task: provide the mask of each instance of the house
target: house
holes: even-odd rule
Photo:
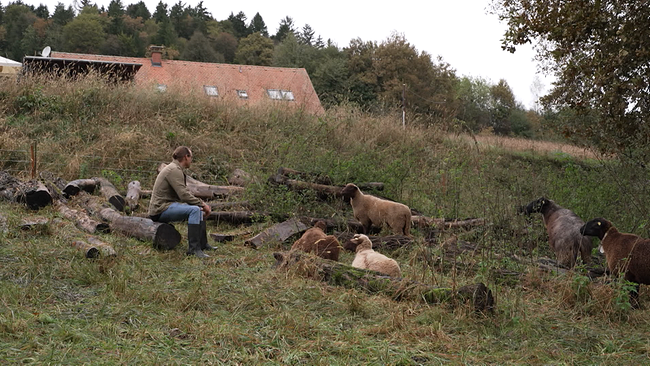
[[[0,57],[0,76],[13,76],[17,75],[20,71],[22,66],[21,63],[2,57]]]
[[[57,52],[52,51],[48,57],[25,57],[23,63],[41,69],[48,66],[59,70],[63,67],[79,68],[81,64],[94,69],[112,70],[113,75],[120,80],[132,80],[137,87],[163,92],[172,91],[180,93],[233,102],[242,105],[279,105],[283,108],[300,108],[312,114],[323,114],[324,110],[310,80],[309,76],[304,68],[290,68],[197,62],[177,60],[167,60],[162,58],[162,47],[151,46],[151,58],[144,58]]]

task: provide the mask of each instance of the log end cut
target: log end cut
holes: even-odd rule
[[[161,250],[173,250],[180,243],[181,239],[181,235],[172,225],[163,223],[158,226],[158,227],[155,233],[153,244],[154,248]]]

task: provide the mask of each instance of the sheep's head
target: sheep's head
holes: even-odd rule
[[[370,249],[372,248],[372,243],[370,239],[366,235],[362,234],[355,234],[353,238],[349,241],[355,245],[356,245],[356,250],[357,252],[361,250]]]
[[[357,194],[357,192],[360,192],[359,188],[354,184],[353,183],[349,183],[340,191],[341,196],[354,199]]]
[[[579,229],[580,233],[585,236],[595,236],[602,240],[607,232],[612,226],[611,222],[603,218],[594,218],[588,222]]]
[[[532,213],[537,213],[542,212],[543,208],[548,205],[551,201],[548,199],[544,197],[540,197],[540,198],[531,202],[527,205],[526,206],[521,208],[520,210],[524,213],[528,215]]]
[[[319,220],[314,224],[314,228],[318,228],[325,232],[327,228],[327,226],[325,222],[321,220]]]

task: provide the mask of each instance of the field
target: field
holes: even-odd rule
[[[0,200],[0,332],[0,364],[114,364],[333,365],[368,364],[372,365],[507,364],[635,365],[648,363],[650,300],[647,287],[641,286],[641,309],[631,310],[625,283],[604,277],[589,280],[584,265],[566,273],[540,270],[538,260],[552,257],[540,216],[525,217],[517,213],[518,207],[544,195],[586,219],[601,216],[610,219],[620,230],[648,236],[645,176],[621,162],[554,146],[547,152],[542,147],[514,149],[518,141],[476,143],[452,136],[444,126],[427,126],[416,121],[404,131],[394,118],[370,116],[352,108],[331,109],[321,118],[279,108],[241,109],[204,100],[157,93],[146,94],[124,87],[109,87],[95,79],[71,83],[36,81],[0,85],[0,167],[26,179],[29,173],[24,154],[37,141],[39,170],[49,170],[66,180],[103,175],[123,191],[130,180],[138,178],[146,189],[152,186],[157,163],[168,162],[173,148],[180,144],[192,146],[195,157],[191,172],[196,179],[219,185],[238,167],[255,176],[240,198],[269,215],[248,226],[210,222],[208,232],[237,235],[235,240],[223,244],[205,260],[185,256],[186,242],[170,252],[155,251],[150,244],[117,234],[99,235],[119,252],[116,258],[85,259],[70,243],[83,235],[51,206],[35,212],[15,203]],[[326,217],[343,222],[353,216],[349,205],[337,199],[321,199],[312,191],[295,192],[266,182],[280,166],[326,175],[338,186],[351,182],[384,182],[387,188],[379,194],[406,204],[428,216],[440,218],[485,218],[490,224],[469,229],[427,231],[414,228],[412,245],[385,253],[399,261],[404,277],[430,286],[454,288],[480,282],[488,286],[497,300],[494,312],[477,313],[464,303],[427,304],[417,300],[397,300],[383,294],[336,286],[289,271],[274,269],[273,252],[288,250],[296,236],[255,250],[244,245],[244,240],[288,216]],[[440,244],[454,236],[476,249],[448,257]],[[50,224],[34,232],[18,229],[23,218],[47,218]],[[343,252],[341,263],[352,263],[353,253]],[[185,225],[175,225],[185,238]],[[603,262],[594,249],[593,260]]]

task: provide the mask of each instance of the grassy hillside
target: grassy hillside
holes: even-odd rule
[[[336,183],[380,181],[387,185],[382,195],[407,204],[428,216],[452,218],[485,217],[491,224],[477,229],[438,232],[433,245],[426,243],[423,231],[414,230],[415,245],[388,254],[399,262],[405,277],[434,286],[459,286],[483,281],[497,297],[495,314],[475,314],[466,306],[431,305],[341,288],[273,269],[273,251],[289,249],[294,238],[256,250],[243,246],[244,239],[275,222],[272,218],[247,226],[210,223],[209,232],[241,234],[235,241],[221,245],[209,260],[185,257],[186,242],[172,252],[157,252],[145,243],[115,234],[101,236],[119,252],[118,258],[85,259],[69,244],[81,234],[51,207],[35,212],[0,200],[0,212],[7,222],[0,235],[0,359],[8,363],[97,364],[405,364],[639,364],[647,362],[650,296],[645,285],[641,290],[642,310],[630,310],[624,284],[601,279],[591,282],[580,269],[562,276],[537,270],[536,259],[551,255],[539,215],[529,220],[516,214],[517,207],[543,195],[587,219],[597,216],[607,217],[621,229],[647,236],[646,179],[639,171],[613,160],[578,158],[563,152],[520,149],[516,151],[452,138],[446,126],[420,128],[416,120],[405,131],[394,118],[370,116],[348,107],[330,111],[320,118],[270,106],[260,109],[239,109],[197,96],[191,99],[108,86],[94,79],[73,83],[46,83],[42,81],[0,84],[0,167],[26,178],[25,152],[36,141],[40,170],[50,170],[67,180],[103,175],[123,190],[131,179],[139,179],[145,188],[151,187],[158,163],[167,161],[178,144],[192,146],[195,157],[192,172],[197,179],[222,185],[232,169],[242,168],[256,177],[241,197],[276,217],[304,215],[344,219],[352,217],[350,206],[335,200],[321,201],[311,192],[298,193],[267,184],[267,178],[281,166],[328,175]],[[479,248],[447,261],[439,244],[454,234]],[[51,221],[47,229],[31,232],[17,229],[22,218],[45,217]],[[351,264],[354,254],[345,252],[340,262]],[[185,235],[184,224],[176,227]]]

